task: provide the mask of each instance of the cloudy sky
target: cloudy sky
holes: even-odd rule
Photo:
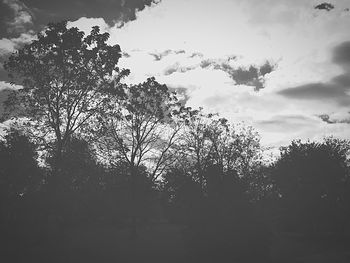
[[[263,144],[269,146],[278,146],[286,144],[293,138],[309,139],[318,139],[328,135],[332,135],[343,138],[350,138],[350,0],[334,0],[328,2],[309,0],[160,0],[99,0],[64,0],[59,1],[37,0],[0,0],[0,104],[11,87],[2,66],[9,54],[32,40],[39,31],[50,21],[70,20],[69,25],[78,27],[87,32],[95,25],[99,25],[103,31],[110,32],[110,44],[120,44],[124,55],[120,62],[120,66],[131,69],[131,73],[126,83],[140,83],[150,76],[155,76],[158,81],[177,91],[182,100],[189,106],[197,107],[201,106],[210,111],[218,112],[223,116],[235,122],[242,121],[255,127],[261,135]]]

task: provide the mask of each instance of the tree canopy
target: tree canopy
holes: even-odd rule
[[[88,127],[87,121],[101,113],[110,100],[111,96],[121,96],[118,84],[121,78],[128,74],[128,70],[118,68],[117,64],[122,53],[119,45],[111,46],[107,44],[109,33],[101,33],[98,26],[93,27],[90,34],[86,36],[76,28],[67,28],[67,22],[49,24],[44,32],[38,34],[37,39],[10,56],[9,60],[5,64],[5,68],[16,83],[22,84],[23,88],[15,92],[8,102],[8,111],[18,110],[19,115],[29,118],[31,126],[42,143],[54,148],[58,163],[64,147],[69,138],[77,131]]]

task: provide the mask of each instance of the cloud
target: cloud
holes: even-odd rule
[[[126,58],[130,58],[132,56],[130,54],[126,52],[122,52],[122,56]]]
[[[201,0],[164,0],[161,4],[137,13],[137,19],[120,29],[106,18],[106,29],[111,35],[111,44],[118,43],[129,56],[123,56],[119,66],[131,69],[131,74],[126,81],[130,83],[142,82],[147,76],[155,76],[158,81],[165,84],[183,94],[182,100],[189,106],[195,107],[202,106],[211,111],[218,111],[224,116],[233,121],[244,121],[257,127],[265,142],[278,144],[294,137],[310,138],[322,134],[344,134],[349,125],[345,123],[336,123],[329,125],[317,116],[321,114],[328,114],[331,122],[335,119],[334,115],[348,106],[346,94],[346,62],[335,63],[339,60],[334,58],[330,62],[330,48],[336,43],[343,43],[350,40],[348,30],[350,23],[350,15],[342,10],[348,6],[348,0],[332,0],[336,8],[330,12],[315,10],[314,5],[320,2],[303,0],[281,0],[277,1],[265,0],[227,0],[205,3]],[[322,96],[315,98],[309,94],[308,99],[281,95],[279,91],[293,87],[306,86],[310,84],[316,84],[307,90],[310,94],[320,83]],[[279,67],[266,65],[266,60],[276,62]],[[334,87],[337,95],[327,98]],[[182,54],[167,51],[185,50]],[[339,121],[347,118],[338,116]],[[344,60],[344,56],[340,56],[340,61]],[[261,90],[254,93],[254,88]]]
[[[89,34],[91,31],[93,26],[98,26],[102,32],[109,32],[111,28],[106,22],[104,18],[89,18],[84,16],[74,21],[68,21],[67,26],[68,28],[72,27],[76,27],[78,28],[86,34]]]
[[[350,96],[348,95],[349,87],[341,85],[337,85],[333,80],[329,83],[313,83],[302,85],[295,87],[285,89],[278,92],[278,94],[288,98],[304,100],[318,100],[338,103],[338,104],[342,106],[346,106],[350,105]],[[342,78],[343,76],[337,76]]]
[[[198,57],[202,58],[203,56],[203,54],[199,52],[194,52],[188,57],[191,58]]]
[[[294,132],[295,132],[311,125],[309,124],[316,124],[317,120],[314,119],[303,115],[276,115],[266,120],[257,121],[256,124],[258,127],[262,127],[270,129],[274,131],[278,130],[283,131],[290,129],[294,130]]]
[[[264,76],[270,73],[275,70],[276,66],[267,61],[261,66],[249,65],[248,67],[236,66],[230,64],[231,61],[237,58],[234,56],[230,56],[225,59],[203,59],[198,65],[183,66],[178,62],[174,63],[174,64],[167,67],[164,72],[165,75],[170,75],[176,72],[184,73],[188,71],[193,70],[198,67],[205,69],[218,70],[222,71],[228,74],[231,79],[235,82],[234,85],[243,85],[250,86],[254,87],[257,91],[264,88]],[[191,59],[196,56],[190,56]]]
[[[336,46],[333,51],[333,62],[339,65],[345,69],[343,70],[345,70],[350,72],[350,41],[346,41]]]
[[[170,54],[183,54],[186,52],[183,50],[174,50],[176,51],[168,49],[162,52],[156,52],[148,53],[152,56],[153,56],[155,61],[159,61]]]
[[[20,33],[22,34],[18,37],[14,38],[7,39],[9,38],[4,38],[0,39],[0,80],[4,80],[9,81],[8,75],[3,66],[4,63],[8,58],[11,54],[28,43],[35,39],[34,32],[29,31],[28,33]]]
[[[32,27],[33,23],[33,14],[29,8],[22,2],[18,0],[2,0],[0,3],[0,16],[0,36],[9,36],[16,37],[20,34],[25,32]]]
[[[149,53],[150,55],[154,57],[155,61],[159,61],[160,60],[164,57],[170,54],[171,52],[172,54],[172,51],[168,49],[169,50],[166,50],[160,53]]]
[[[102,18],[106,21],[108,25],[113,26],[117,24],[118,28],[124,26],[127,22],[135,20],[138,12],[143,10],[148,7],[158,4],[161,0],[98,0],[100,1],[92,0],[67,0],[55,1],[39,0],[35,1],[29,0],[22,0],[32,11],[36,17],[36,21],[38,25],[45,25],[49,22],[55,22],[63,20],[69,20],[71,21],[76,20],[82,17],[95,18]]]
[[[263,88],[264,88],[264,76],[267,74],[271,73],[275,68],[275,66],[274,66],[267,61],[266,63],[261,66],[257,66],[251,65],[247,69],[241,67],[237,69],[234,69],[226,65],[228,67],[225,67],[225,68],[231,77],[237,84],[241,84],[255,87],[255,90],[259,90]]]
[[[164,75],[170,75],[176,72],[180,73],[184,73],[191,70],[192,70],[199,66],[194,65],[190,66],[181,66],[179,62],[177,62],[172,65],[168,66],[164,71]]]
[[[350,93],[349,95],[350,87],[350,41],[346,41],[336,46],[332,51],[332,61],[343,69],[343,73],[332,78],[328,81],[324,82],[310,83],[305,84],[294,87],[284,89],[278,92],[278,94],[288,98],[294,99],[305,100],[314,100],[327,101],[331,103],[336,103],[341,106],[350,106]]]
[[[321,120],[329,124],[334,124],[339,123],[350,124],[350,112],[347,112],[347,116],[342,116],[344,117],[338,118],[340,117],[336,115],[338,114],[331,115],[331,116],[327,114],[322,114],[317,116],[321,119]]]
[[[241,67],[243,66],[238,67],[230,65],[230,60],[234,60],[236,58],[230,57],[225,61],[220,62],[213,60],[203,60],[201,63],[201,67],[204,68],[212,67],[217,70],[221,70],[225,72],[229,75],[232,80],[234,80],[236,85],[244,85],[251,86],[255,87],[255,91],[264,88],[264,76],[270,73],[274,70],[276,66],[267,61],[261,66],[250,65],[246,67]]]
[[[330,120],[330,118],[328,114],[322,114],[318,116],[321,120],[329,124],[331,124],[335,123],[334,121]]]
[[[314,7],[316,9],[329,11],[333,9],[334,9],[334,5],[330,3],[325,2],[320,4],[319,4]]]
[[[35,37],[34,32],[30,31],[26,33],[21,33],[19,37],[13,38],[4,38],[0,39],[0,56],[6,55],[13,52],[18,49],[22,47],[26,44],[31,42]]]

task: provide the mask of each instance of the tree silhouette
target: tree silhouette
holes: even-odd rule
[[[102,178],[99,178],[101,168],[96,159],[94,153],[93,149],[90,148],[88,142],[83,139],[75,137],[70,137],[65,146],[62,152],[62,161],[61,159],[62,168],[60,176],[62,177],[63,183],[65,185],[65,189],[78,192],[83,191],[87,188],[98,188],[102,182]],[[50,164],[55,161],[55,160],[53,155],[49,155],[47,162]]]
[[[19,115],[29,118],[29,122],[32,134],[39,136],[40,140],[54,149],[55,162],[53,164],[54,172],[57,176],[61,168],[61,161],[63,149],[71,136],[78,131],[82,131],[90,126],[87,122],[101,113],[110,100],[110,96],[121,96],[118,83],[121,78],[128,74],[128,70],[120,69],[116,66],[121,55],[120,45],[111,46],[106,43],[109,37],[108,33],[100,33],[99,27],[95,26],[89,35],[84,37],[84,33],[76,28],[67,28],[67,21],[54,24],[49,24],[44,33],[39,33],[36,40],[10,56],[9,60],[5,64],[5,68],[16,83],[22,84],[23,88],[12,95],[7,103],[7,111],[13,111],[17,110]]]
[[[136,236],[136,222],[137,218],[143,217],[147,203],[151,194],[153,185],[173,158],[173,145],[177,140],[184,122],[183,117],[186,111],[178,102],[175,94],[170,92],[166,86],[159,84],[153,77],[138,85],[124,86],[125,97],[121,100],[117,99],[112,101],[112,105],[105,114],[98,119],[97,131],[98,139],[96,143],[96,147],[103,160],[111,167],[119,166],[121,164],[127,164],[127,174],[129,178],[128,186],[130,190],[130,195],[127,199],[129,202],[132,225],[132,235]]]
[[[30,141],[28,137],[18,130],[10,129],[4,137],[5,140],[0,142],[0,157],[1,161],[0,174],[0,190],[2,198],[19,197],[34,191],[43,183],[42,173],[38,166],[36,158],[37,158],[37,154],[35,150],[35,145]]]
[[[4,141],[0,141],[0,212],[0,229],[1,233],[0,242],[2,248],[4,252],[14,246],[17,250],[28,245],[32,240],[36,239],[40,230],[40,226],[32,222],[39,219],[43,210],[42,201],[42,197],[38,195],[44,183],[45,178],[43,169],[39,168],[37,161],[36,147],[23,132],[13,129],[9,129],[4,137]]]
[[[340,226],[339,215],[344,213],[344,209],[346,205],[344,201],[349,173],[349,163],[348,156],[350,148],[349,141],[331,138],[327,138],[322,142],[309,142],[293,141],[289,146],[281,148],[281,156],[274,165],[272,173],[275,184],[281,196],[281,200],[282,204],[286,209],[284,216],[290,221],[294,221],[296,227],[300,230],[316,231],[328,226],[332,231],[336,227]]]
[[[185,109],[178,102],[175,94],[169,92],[167,87],[158,83],[154,78],[149,78],[147,81],[138,85],[125,86],[125,98],[120,101],[113,101],[114,108],[107,112],[104,117],[99,120],[101,127],[98,128],[100,132],[100,140],[98,140],[98,146],[105,154],[103,158],[109,160],[110,164],[117,163],[121,160],[127,163],[131,170],[144,166],[149,168],[148,171],[152,181],[157,180],[171,160],[172,156],[172,147],[180,135],[180,131],[184,124]]]
[[[248,177],[253,176],[254,172],[261,161],[261,156],[262,150],[259,137],[252,127],[236,126],[229,123],[227,119],[221,117],[217,114],[205,113],[201,108],[198,110],[188,110],[188,115],[182,136],[177,144],[177,151],[176,153],[177,159],[173,166],[182,167],[185,173],[191,173],[198,181],[205,193],[205,174],[206,169],[213,166],[219,167],[222,172],[235,172],[240,177]]]

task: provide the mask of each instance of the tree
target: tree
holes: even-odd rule
[[[86,140],[77,137],[71,136],[63,149],[61,162],[62,168],[60,176],[62,177],[62,182],[65,186],[65,189],[72,191],[80,192],[85,191],[88,189],[92,191],[96,190],[101,187],[102,181],[101,175],[103,170],[101,165],[98,164],[93,151]],[[47,163],[51,163],[55,161],[53,156],[49,156]]]
[[[11,246],[18,248],[23,245],[28,247],[28,240],[33,240],[41,228],[36,226],[33,219],[39,219],[43,210],[42,202],[43,198],[40,194],[44,181],[44,171],[38,165],[36,147],[22,131],[13,129],[9,129],[0,142],[0,229],[1,233],[0,242],[5,252]]]
[[[0,157],[1,161],[0,172],[0,191],[2,198],[14,198],[25,195],[36,190],[43,182],[42,172],[39,168],[37,162],[37,154],[35,150],[35,145],[30,141],[28,137],[18,130],[11,129],[4,137],[5,141],[0,141]]]
[[[350,141],[337,139],[330,137],[321,142],[302,142],[298,140],[293,141],[289,146],[280,148],[281,154],[279,158],[272,167],[272,174],[275,185],[281,197],[281,201],[283,205],[287,210],[285,216],[296,223],[295,227],[301,229],[316,230],[321,227],[329,227],[333,228],[340,225],[340,217],[344,214],[346,206],[345,200],[346,190],[349,178],[349,163]]]
[[[186,109],[179,104],[175,94],[169,92],[167,87],[158,83],[154,78],[149,78],[145,82],[138,85],[125,86],[125,99],[121,101],[114,101],[113,109],[107,113],[104,117],[99,120],[101,127],[97,128],[101,131],[99,143],[99,147],[105,154],[104,159],[108,159],[111,164],[117,164],[121,161],[127,163],[131,171],[136,171],[141,167],[147,167],[151,181],[157,180],[164,170],[166,166],[171,162],[173,146],[179,137],[181,129],[184,124],[184,117],[186,114]]]
[[[98,121],[100,125],[97,132],[99,139],[96,144],[99,153],[103,160],[107,160],[109,166],[119,166],[126,163],[128,168],[127,172],[129,179],[130,194],[129,201],[132,224],[131,235],[136,236],[136,222],[137,218],[143,218],[145,214],[145,208],[148,207],[144,202],[151,196],[152,190],[152,186],[162,174],[165,169],[173,160],[173,145],[177,140],[184,122],[182,116],[186,114],[186,110],[180,105],[175,94],[170,93],[166,85],[161,85],[153,78],[149,78],[141,84],[128,86],[124,85],[125,98],[122,100],[114,100],[111,108]]]
[[[191,171],[192,175],[196,178],[204,191],[206,182],[205,174],[207,169],[214,166],[220,169],[220,173],[237,174],[238,177],[244,178],[252,177],[257,167],[261,161],[261,157],[262,149],[260,145],[260,138],[253,128],[230,124],[227,119],[221,117],[217,114],[205,114],[201,108],[198,110],[190,110],[190,114],[186,120],[186,125],[180,141],[177,145],[178,149],[177,153],[178,159],[175,165],[184,169],[187,173]]]
[[[117,63],[122,54],[119,45],[110,46],[106,43],[109,37],[109,33],[101,33],[98,26],[93,27],[91,33],[84,37],[84,33],[76,28],[67,28],[67,21],[54,24],[49,24],[44,33],[39,33],[36,40],[10,56],[9,60],[5,64],[5,68],[10,74],[14,81],[23,85],[22,89],[13,94],[7,103],[7,111],[18,110],[20,115],[29,119],[32,134],[40,133],[39,140],[46,145],[54,149],[55,162],[53,165],[54,173],[59,175],[63,150],[70,137],[75,133],[89,127],[88,121],[102,113],[104,108],[109,102],[111,96],[122,96],[118,87],[119,80],[130,72],[126,70],[117,68]]]

